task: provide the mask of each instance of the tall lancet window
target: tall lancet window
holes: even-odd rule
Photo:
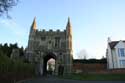
[[[58,48],[60,47],[60,37],[55,37],[55,47]]]

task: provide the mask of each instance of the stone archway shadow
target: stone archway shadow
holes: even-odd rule
[[[57,57],[56,56],[55,54],[50,52],[51,53],[47,53],[43,58],[43,76],[46,76],[47,74],[47,63],[49,59],[53,58],[55,61],[56,62]],[[57,64],[55,64],[55,65],[56,65]]]

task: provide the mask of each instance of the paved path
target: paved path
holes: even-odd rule
[[[75,80],[61,79],[54,77],[43,77],[39,78],[30,80],[28,80],[17,82],[18,83],[125,83],[125,81],[85,81]]]

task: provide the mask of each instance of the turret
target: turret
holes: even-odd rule
[[[66,35],[67,45],[67,49],[68,49],[72,50],[72,26],[71,25],[70,18],[68,16],[68,21],[66,27]]]
[[[36,18],[35,16],[33,22],[31,26],[31,30],[29,31],[36,31],[37,28],[36,23]]]
[[[34,36],[37,29],[36,18],[35,16],[31,26],[30,31],[29,38],[33,37]]]
[[[66,32],[67,36],[72,36],[72,28],[69,16],[68,19],[68,20],[66,28]]]
[[[69,72],[67,73],[71,73],[72,71],[72,64],[73,56],[72,43],[72,28],[69,16],[68,18],[68,21],[66,27],[66,42],[67,56],[69,57],[67,63],[68,64],[70,64],[67,68]]]
[[[29,35],[28,48],[32,49],[32,47],[33,49],[32,44],[35,43],[35,36],[37,28],[36,23],[36,17],[35,17],[31,26]]]

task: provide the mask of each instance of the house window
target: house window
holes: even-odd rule
[[[125,60],[120,60],[120,66],[121,68],[125,68]]]
[[[119,48],[118,50],[120,58],[121,57],[125,57],[125,49],[124,48]]]

